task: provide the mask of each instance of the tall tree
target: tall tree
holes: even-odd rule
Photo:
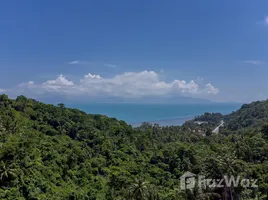
[[[145,200],[148,194],[148,182],[147,182],[142,179],[135,179],[135,183],[131,186],[131,198],[134,200]]]

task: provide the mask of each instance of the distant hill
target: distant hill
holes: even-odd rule
[[[208,112],[204,113],[204,114],[200,116],[196,116],[194,119],[187,122],[186,123],[190,124],[198,122],[197,124],[201,124],[205,122],[206,122],[210,125],[215,126],[219,124],[220,122],[224,117],[225,116],[220,113],[209,113]]]
[[[202,124],[202,122],[206,122],[208,124],[203,125],[211,128],[215,127],[220,124],[220,120],[224,120],[224,129],[227,131],[236,131],[240,129],[251,128],[255,128],[253,129],[260,130],[266,122],[267,124],[268,122],[268,100],[264,100],[266,101],[258,101],[247,104],[242,105],[237,111],[232,112],[232,113],[227,115],[223,115],[220,113],[204,113],[203,115],[195,117],[193,120],[190,120],[184,123],[184,126],[197,127],[198,124]]]
[[[268,122],[268,100],[264,100],[266,101],[259,101],[253,102],[249,104],[244,104],[241,108],[234,112],[228,115],[224,116],[224,120],[226,121],[226,127],[231,130],[236,130],[241,128],[262,126],[264,123]]]
[[[247,104],[242,105],[241,108],[227,115],[223,115],[219,113],[204,113],[203,115],[195,117],[196,118],[185,123],[185,125],[189,125],[199,121],[205,121],[209,123],[210,125],[214,126],[220,123],[221,120],[224,120],[225,124],[225,128],[231,131],[235,131],[236,130],[250,127],[259,128],[263,126],[264,124],[268,122],[268,100],[264,100],[266,101],[258,101]]]

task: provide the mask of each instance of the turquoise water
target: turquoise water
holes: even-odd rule
[[[241,104],[220,104],[216,103],[210,104],[196,104],[192,105],[188,104],[136,104],[124,103],[120,104],[98,103],[93,104],[73,105],[67,105],[68,107],[77,108],[91,114],[100,114],[126,121],[128,123],[134,126],[136,126],[144,122],[158,123],[160,125],[180,125],[187,120],[194,118],[195,116],[203,114],[205,112],[219,112],[223,114],[227,114],[240,108]]]

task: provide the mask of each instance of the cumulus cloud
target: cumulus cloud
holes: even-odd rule
[[[67,79],[64,75],[59,75],[55,80],[48,80],[43,83],[36,83],[32,81],[25,83],[23,83],[16,87],[9,90],[25,91],[26,93],[43,94],[48,92],[53,93],[84,97],[85,96],[112,96],[117,97],[136,98],[150,96],[158,96],[180,94],[187,96],[195,96],[207,94],[208,95],[213,95],[218,93],[219,89],[215,87],[210,83],[206,85],[199,85],[194,81],[192,80],[188,82],[184,80],[175,80],[168,82],[161,80],[159,74],[153,71],[142,71],[140,72],[128,72],[116,75],[110,78],[105,78],[94,74],[88,73],[76,83]]]
[[[205,90],[208,94],[215,94],[219,93],[219,89],[215,87],[210,83],[208,83],[207,85],[206,83]]]
[[[91,79],[89,78],[95,79],[93,78],[100,79],[102,78],[98,75],[92,75],[91,73],[87,73],[89,74],[84,75],[84,79],[89,79],[87,78]]]
[[[158,95],[164,95],[176,92],[179,93],[186,93],[193,94],[198,93],[198,85],[193,81],[187,82],[183,80],[175,80],[169,83],[159,80],[159,76],[156,72],[152,71],[144,71],[140,72],[128,72],[114,76],[113,78],[103,78],[98,75],[94,75],[90,74],[86,75],[83,79],[80,80],[81,86],[83,88],[93,92],[96,93],[106,94],[114,96],[131,97],[138,97]]]
[[[73,82],[68,80],[61,74],[62,75],[59,75],[57,79],[53,80],[49,80],[42,84],[49,86],[51,85],[52,86],[71,86],[75,84]],[[32,80],[31,83],[33,83]]]

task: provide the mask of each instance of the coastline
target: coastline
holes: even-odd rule
[[[133,123],[128,123],[133,127],[138,127],[144,123],[149,123],[153,125],[154,124],[158,124],[160,126],[179,126],[183,125],[183,123],[187,122],[185,121],[191,120],[195,118],[195,116],[193,116],[189,117],[178,118],[162,120],[148,121]]]

